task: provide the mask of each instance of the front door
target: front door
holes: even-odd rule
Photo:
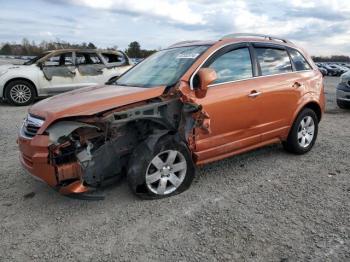
[[[258,92],[253,84],[253,69],[250,52],[248,47],[234,47],[221,50],[203,66],[212,68],[216,71],[218,78],[209,88],[206,97],[202,99],[198,99],[196,103],[201,104],[210,117],[211,134],[203,134],[197,131],[196,142],[196,152],[199,158],[199,163],[203,159],[213,159],[230,154],[230,153],[260,142],[261,137],[258,131],[259,127],[259,113],[256,109],[256,105],[260,98],[254,93]]]
[[[41,68],[42,74],[39,79],[41,88],[41,93],[51,95],[62,92],[71,90],[75,87],[76,68],[73,62],[73,52],[67,52],[65,53],[61,53],[52,56],[42,63]]]

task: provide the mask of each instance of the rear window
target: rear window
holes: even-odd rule
[[[289,52],[294,64],[296,72],[297,71],[309,70],[312,68],[306,60],[301,53],[296,50],[292,49],[290,49]]]
[[[290,59],[288,54],[286,50],[277,49],[273,48],[256,48],[256,52],[258,61],[260,65],[262,75],[272,75],[276,74],[292,72],[292,67]]]
[[[113,63],[124,64],[126,63],[126,59],[124,55],[122,54],[105,53],[102,53],[102,55],[108,64],[109,63]]]

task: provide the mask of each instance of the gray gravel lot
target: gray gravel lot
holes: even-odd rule
[[[270,146],[199,168],[195,182],[189,190],[172,198],[152,201],[142,201],[132,195],[125,181],[104,190],[107,198],[103,201],[87,201],[71,199],[60,195],[46,185],[27,176],[19,165],[16,141],[17,131],[27,109],[0,104],[0,222],[0,261],[184,261],[350,261],[350,111],[338,109],[335,104],[335,87],[339,78],[326,78],[327,102],[327,111],[320,126],[318,141],[312,151],[306,155],[297,156],[286,153],[280,145]]]

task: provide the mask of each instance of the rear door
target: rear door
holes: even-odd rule
[[[306,90],[311,90],[314,89],[310,87],[321,87],[321,85],[319,77],[315,77],[315,73],[313,69],[302,54],[297,50],[296,49],[288,48],[288,51],[293,65],[294,75],[293,79],[294,83],[294,87],[296,91],[304,93],[308,91]],[[297,105],[295,105],[294,109],[294,113],[297,109]]]
[[[97,53],[89,52],[76,52],[76,57],[77,73],[76,78],[77,88],[84,86],[88,86],[102,84],[106,82],[105,78],[106,78],[105,74],[106,66],[101,59]]]
[[[302,80],[299,75],[293,72],[293,65],[287,50],[284,46],[274,45],[259,44],[254,45],[255,54],[258,65],[259,77],[257,77],[250,83],[255,86],[256,86],[258,94],[256,98],[255,110],[259,111],[259,131],[262,135],[262,141],[266,141],[286,136],[289,129],[290,121],[301,95],[301,90]]]
[[[203,134],[197,131],[196,142],[196,150],[200,161],[204,159],[214,159],[237,150],[259,143],[261,139],[258,128],[260,112],[256,110],[256,98],[249,96],[256,89],[252,83],[255,69],[252,64],[250,51],[247,45],[239,46],[235,45],[223,48],[211,57],[203,66],[212,68],[216,71],[218,78],[209,88],[206,96],[202,99],[198,99],[197,103],[203,105],[203,110],[209,114],[211,122],[210,123],[211,134]]]

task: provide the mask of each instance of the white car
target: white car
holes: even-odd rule
[[[0,97],[6,100],[12,104],[18,106],[31,104],[36,97],[45,97],[83,87],[101,84],[115,80],[123,73],[132,67],[132,63],[125,53],[118,51],[86,50],[69,49],[63,49],[59,50],[46,52],[21,65],[6,65],[0,66]]]

